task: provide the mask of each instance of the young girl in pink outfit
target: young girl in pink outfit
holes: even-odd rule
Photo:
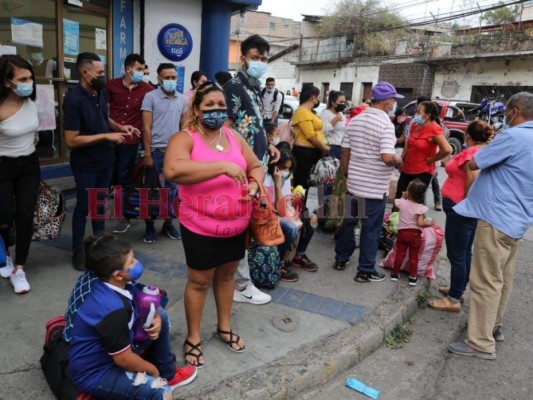
[[[403,192],[402,198],[395,200],[395,205],[399,210],[399,227],[395,245],[397,250],[393,269],[391,273],[391,281],[398,281],[400,274],[400,269],[407,252],[408,252],[409,280],[409,286],[416,286],[418,280],[417,275],[422,228],[434,226],[434,222],[430,219],[427,223],[423,215],[429,210],[423,203],[427,186],[420,179],[416,179],[409,183],[407,190]]]

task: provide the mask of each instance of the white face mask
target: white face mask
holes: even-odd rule
[[[38,64],[42,62],[44,58],[42,53],[31,53],[30,57],[33,62]]]
[[[144,75],[142,79],[145,83],[149,83],[150,81],[150,76],[148,75]]]
[[[273,139],[273,144],[277,146],[280,142],[280,138],[278,137],[277,137]]]

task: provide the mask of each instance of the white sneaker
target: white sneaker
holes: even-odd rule
[[[14,266],[11,257],[8,256],[6,260],[6,264],[5,266],[0,268],[0,276],[3,278],[10,278],[14,270]]]
[[[236,289],[234,290],[233,301],[238,302],[248,303],[258,305],[266,304],[270,302],[272,298],[267,294],[262,292],[258,289],[251,283],[244,289],[244,290],[240,291]]]
[[[30,286],[27,280],[26,279],[24,271],[20,269],[17,270],[17,271],[10,276],[10,280],[11,284],[14,288],[15,293],[18,294],[22,294],[26,293],[30,291]]]

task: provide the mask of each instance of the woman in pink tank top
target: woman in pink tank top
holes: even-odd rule
[[[230,319],[234,287],[234,274],[245,253],[245,240],[251,214],[251,199],[256,195],[258,188],[257,183],[249,181],[250,177],[261,183],[264,179],[264,169],[250,147],[242,137],[223,125],[228,117],[223,89],[215,83],[207,82],[198,88],[193,96],[184,130],[175,135],[168,144],[164,165],[165,178],[179,184],[179,216],[183,243],[188,270],[188,281],[185,289],[184,300],[188,331],[184,345],[185,361],[200,368],[205,361],[201,347],[200,326],[203,309],[210,284],[213,284],[218,313],[218,337],[234,352],[241,352],[245,350],[244,340],[232,332]]]

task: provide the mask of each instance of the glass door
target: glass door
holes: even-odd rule
[[[61,26],[59,52],[63,61],[61,72],[62,77],[60,86],[61,98],[61,111],[62,109],[62,101],[66,92],[78,84],[80,77],[79,73],[76,67],[76,59],[78,54],[82,52],[91,52],[99,55],[106,68],[107,74],[111,71],[109,64],[108,51],[110,43],[108,39],[110,38],[109,31],[109,13],[108,9],[100,9],[84,2],[84,7],[78,7],[64,4],[62,7],[61,18],[57,25]],[[66,159],[71,150],[65,147],[64,155]]]

